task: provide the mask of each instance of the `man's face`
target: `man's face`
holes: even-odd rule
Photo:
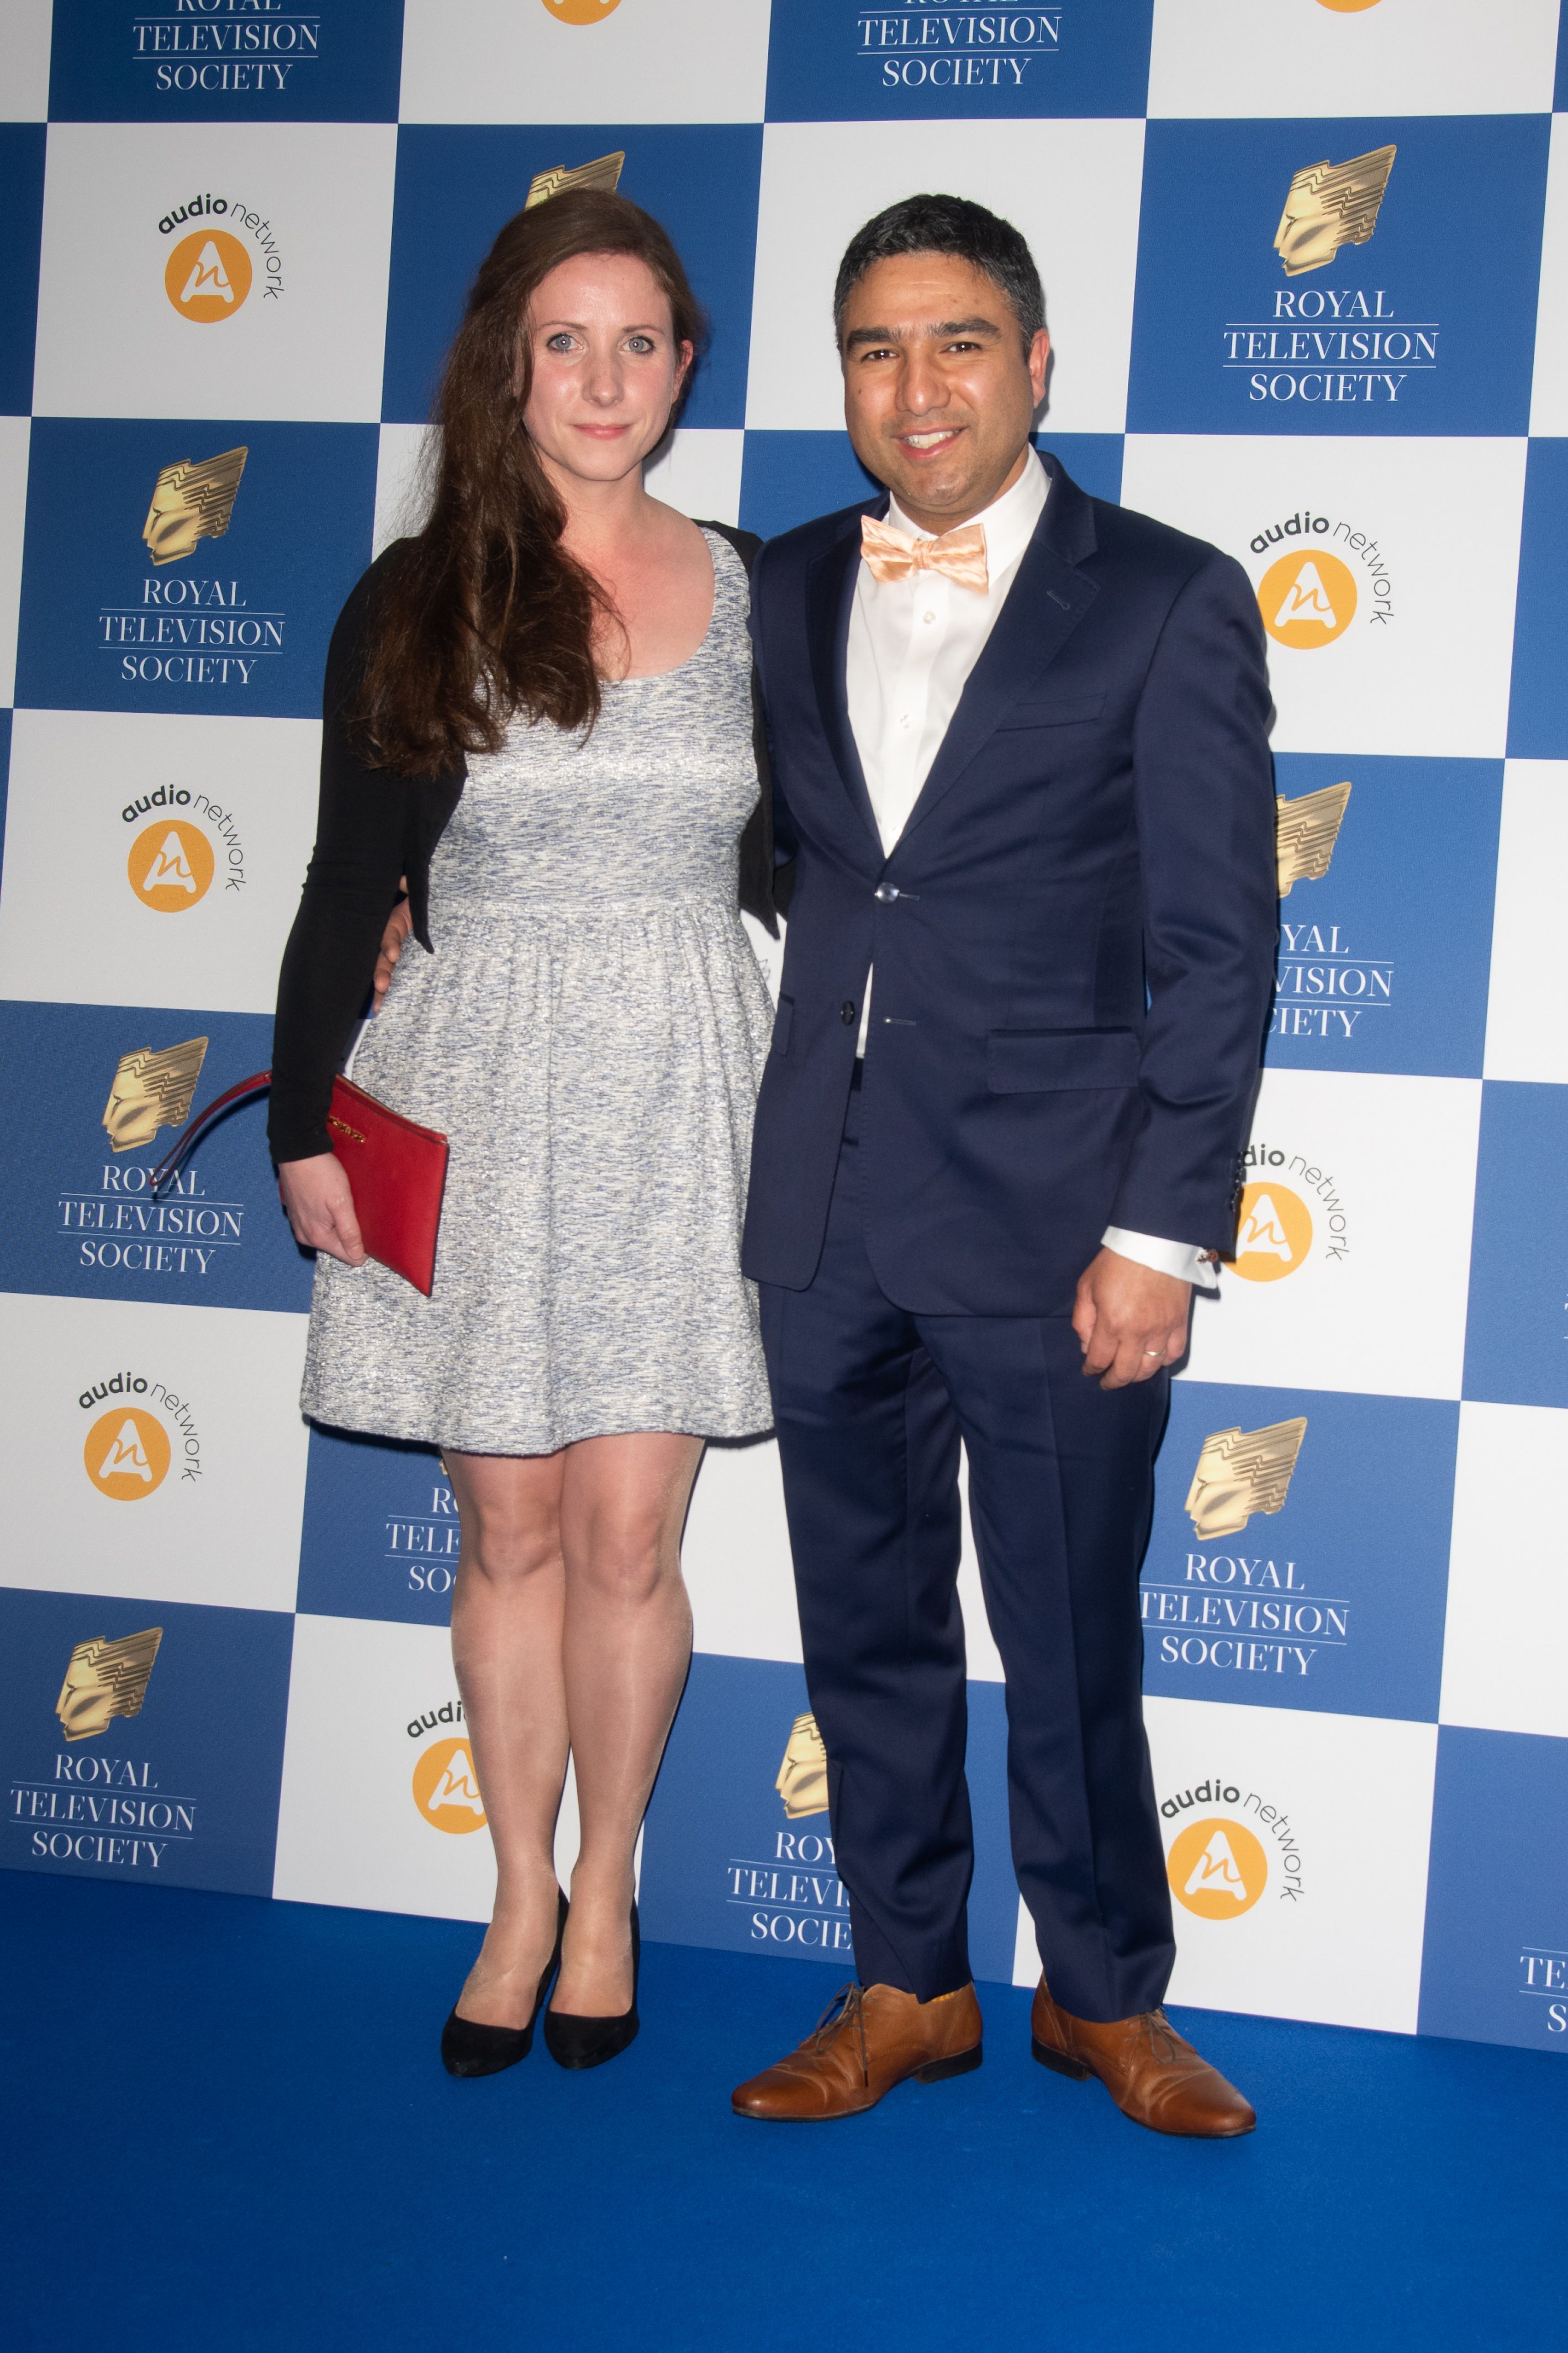
[[[847,430],[862,465],[890,490],[912,522],[936,533],[956,527],[991,503],[1022,471],[1035,415],[1044,396],[1049,338],[1037,332],[1025,358],[1016,314],[996,282],[966,260],[932,252],[880,260],[855,285],[845,310],[841,344]]]

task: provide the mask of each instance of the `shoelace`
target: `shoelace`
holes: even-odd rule
[[[864,1989],[857,1981],[850,1981],[838,1990],[826,2008],[804,2047],[818,2051],[826,2049],[850,2023],[854,2025],[858,2037],[863,2083],[868,2085],[868,2066],[864,2020]]]
[[[1158,2008],[1131,2021],[1127,2039],[1129,2044],[1145,2038],[1152,2056],[1157,2061],[1173,2062],[1179,2056],[1178,2039],[1163,2009]]]

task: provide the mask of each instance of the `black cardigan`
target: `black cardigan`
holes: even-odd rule
[[[406,880],[415,937],[433,951],[428,923],[428,874],[431,857],[460,799],[467,773],[463,765],[433,778],[413,779],[366,766],[350,746],[348,723],[364,654],[368,617],[391,548],[374,562],[352,591],[333,630],[326,663],[318,831],[299,908],[283,956],[275,1023],[268,1136],[275,1162],[317,1155],[331,1149],[325,1121],[332,1083],[366,1004],[384,923]],[[738,902],[777,936],[777,914],[787,906],[786,874],[775,877],[769,765],[759,691],[752,674],[753,734],[760,797],[740,843]],[[750,575],[761,541],[753,534],[710,522],[737,553]]]

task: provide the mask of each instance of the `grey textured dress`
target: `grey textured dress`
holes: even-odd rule
[[[356,1082],[392,1108],[448,1134],[451,1155],[431,1298],[386,1270],[318,1258],[301,1403],[308,1415],[340,1427],[491,1454],[541,1454],[593,1435],[652,1430],[742,1437],[771,1425],[753,1290],[740,1273],[739,1243],[755,1099],[773,1011],[736,904],[738,839],[755,803],[745,569],[726,542],[707,533],[716,576],[713,617],[701,648],[676,671],[605,686],[601,718],[587,736],[519,722],[497,755],[469,759],[464,793],[430,867],[432,955],[410,938],[353,1067]]]

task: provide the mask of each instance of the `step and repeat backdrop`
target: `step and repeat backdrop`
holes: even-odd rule
[[[1144,1582],[1148,1713],[1181,1946],[1174,1998],[1224,2008],[1568,2051],[1568,1029],[1562,1013],[1562,882],[1568,863],[1568,132],[1551,0],[7,0],[0,18],[0,690],[8,754],[0,943],[7,1127],[0,1155],[3,1863],[12,1867],[483,1919],[491,1859],[447,1644],[458,1524],[437,1456],[308,1428],[296,1409],[310,1275],[279,1214],[257,1108],[231,1116],[156,1203],[147,1179],[192,1106],[268,1060],[274,976],[312,836],[321,659],[335,610],[376,547],[417,517],[424,419],[471,271],[539,174],[625,151],[623,189],[668,224],[712,316],[711,344],[658,486],[678,506],[771,533],[868,493],[842,431],[828,294],[842,244],[875,208],[931,185],[983,199],[1028,233],[1043,269],[1058,358],[1041,437],[1087,488],[1218,543],[1249,570],[1271,645],[1280,820],[1279,976],[1235,1260],[1176,1385]],[[773,1450],[711,1450],[688,1533],[700,1651],[645,1834],[641,1902],[653,1936],[850,1967],[850,1931],[811,1743]],[[1037,1968],[1007,1860],[1000,1669],[966,1568],[978,1860],[972,1928],[982,1977],[1029,1983]]]

